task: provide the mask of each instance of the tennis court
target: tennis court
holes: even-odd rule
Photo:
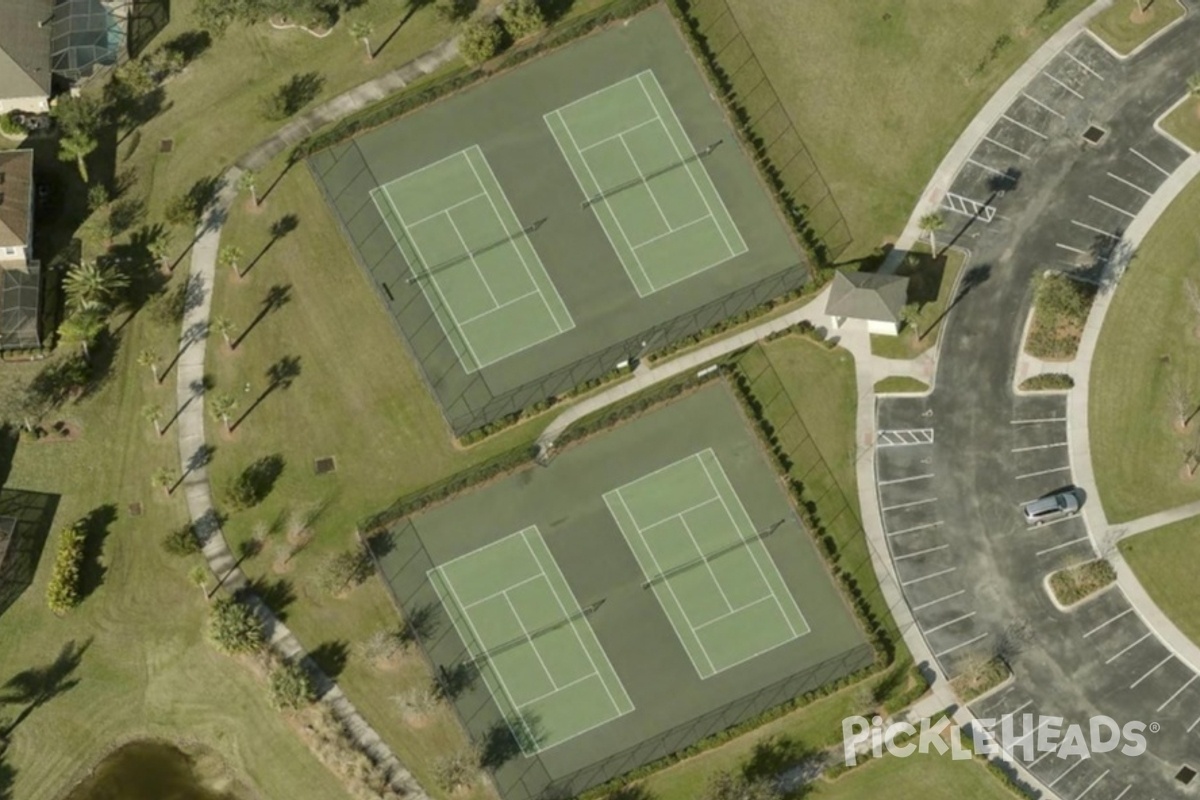
[[[474,145],[371,190],[370,195],[410,269],[409,283],[418,283],[467,374],[474,372],[572,329],[575,324],[528,236],[539,226],[537,222],[523,224],[517,217],[481,149]]]
[[[600,645],[586,617],[597,608],[597,603],[581,608],[535,525],[444,563],[428,574],[458,633],[523,752],[530,755],[562,743],[634,710],[633,703]]]
[[[584,205],[593,209],[639,296],[644,297],[707,270],[749,250],[702,162],[723,140],[693,146],[653,71],[646,70],[546,114],[544,119],[584,194]]]
[[[736,494],[713,450],[706,449],[605,494],[603,498],[645,575],[644,589],[651,587],[702,680],[809,633],[810,628],[762,540],[783,521],[757,528]]]

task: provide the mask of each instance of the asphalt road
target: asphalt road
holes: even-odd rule
[[[933,654],[952,677],[974,660],[1001,652],[1015,669],[1013,685],[971,706],[980,717],[1013,716],[1019,736],[1024,715],[1052,715],[1085,725],[1093,714],[1149,725],[1147,753],[1134,757],[1111,752],[1084,758],[1034,752],[1020,759],[1055,793],[1070,800],[1122,800],[1200,796],[1200,778],[1186,786],[1175,777],[1185,764],[1200,771],[1200,679],[1147,630],[1116,588],[1066,614],[1055,609],[1042,585],[1048,572],[1095,556],[1081,517],[1028,530],[1019,513],[1021,503],[1072,483],[1066,443],[1066,403],[1061,396],[1014,397],[1010,387],[1035,275],[1055,268],[1097,280],[1131,218],[1188,154],[1155,131],[1152,122],[1183,95],[1187,76],[1200,72],[1200,3],[1189,0],[1193,14],[1138,57],[1121,63],[1085,34],[1076,38],[1031,82],[979,145],[957,177],[942,212],[948,224],[938,237],[972,251],[959,298],[946,320],[935,392],[927,398],[883,400],[878,404],[877,486],[891,553],[902,588]],[[1103,133],[1097,144],[1083,139],[1090,125]]]

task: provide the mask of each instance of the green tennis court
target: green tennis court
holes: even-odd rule
[[[529,755],[552,747],[634,710],[634,706],[586,619],[597,605],[581,608],[535,525],[444,563],[427,574],[522,750]]]
[[[721,142],[710,142],[694,147],[652,70],[647,70],[546,114],[545,120],[590,205],[640,297],[644,297],[718,265],[749,250],[703,164],[703,158]]]
[[[466,372],[472,373],[572,329],[575,324],[528,237],[538,223],[521,224],[480,148],[474,145],[370,191],[370,195],[410,268],[409,282],[419,284]]]
[[[652,589],[702,680],[809,633],[810,628],[762,540],[774,527],[756,528],[711,449],[704,450],[605,494],[604,499],[647,579],[645,587]]]

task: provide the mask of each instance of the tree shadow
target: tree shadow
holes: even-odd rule
[[[942,313],[919,335],[917,339],[922,340],[935,330],[957,305],[976,289],[990,279],[991,269],[991,264],[982,264],[971,268],[962,278],[958,292]]]
[[[269,495],[283,471],[285,466],[285,460],[281,454],[275,454],[261,457],[245,468],[237,480],[249,488],[249,506],[260,504]]]
[[[198,30],[183,31],[163,44],[163,49],[168,53],[181,59],[184,67],[197,59],[211,47],[212,39],[208,31]]]
[[[294,115],[316,98],[324,84],[324,78],[319,72],[312,71],[294,74],[268,97],[264,104],[264,113],[268,119],[281,120]]]
[[[230,431],[235,431],[248,416],[277,389],[289,389],[295,378],[301,375],[300,356],[285,356],[271,365],[266,372],[268,380],[268,386],[230,427]]]
[[[249,582],[243,591],[257,596],[274,614],[281,622],[285,622],[287,618],[287,609],[297,598],[293,583],[285,578],[272,579],[261,576]]]
[[[381,54],[399,32],[411,19],[420,10],[433,4],[434,0],[409,0],[406,11],[398,23],[379,45],[372,50],[371,57],[374,58]]]
[[[406,644],[415,644],[423,640],[432,638],[436,634],[439,627],[438,622],[438,606],[434,603],[427,603],[408,610],[407,608],[402,623],[402,627],[399,635],[402,642]]]
[[[605,800],[655,800],[655,795],[642,784],[628,784],[618,788],[606,795]]]
[[[296,214],[288,213],[273,221],[269,229],[270,237],[266,244],[242,272],[240,276],[245,277],[266,254],[276,242],[285,237],[299,227],[299,218]]]
[[[79,592],[81,601],[91,595],[103,582],[107,569],[102,562],[105,541],[111,532],[110,527],[117,517],[116,505],[106,504],[92,510],[79,522],[84,535],[79,584]]]
[[[323,643],[308,653],[310,657],[329,678],[336,679],[343,671],[347,663],[349,655],[349,647],[347,642],[343,640],[332,640]]]
[[[0,800],[12,800],[11,788],[15,780],[16,770],[4,759],[6,742],[0,739]]]
[[[770,737],[755,744],[750,756],[742,765],[741,770],[744,777],[750,782],[775,780],[780,774],[815,754],[813,749],[786,735]]]
[[[509,723],[502,719],[494,723],[488,730],[483,739],[480,757],[480,765],[489,770],[494,770],[511,760],[522,755],[526,752],[534,752],[545,737],[544,727],[539,716],[528,708],[518,712],[520,718],[510,727]]]
[[[449,668],[439,665],[437,674],[433,683],[433,692],[435,696],[441,699],[452,701],[474,686],[479,676],[477,668],[470,662],[460,662]]]
[[[192,473],[205,467],[210,464],[215,453],[216,446],[206,443],[201,443],[188,458],[183,472],[169,489],[167,494],[171,494],[183,484]]]
[[[9,679],[0,690],[0,704],[21,704],[26,707],[0,732],[0,737],[7,737],[37,709],[72,689],[79,683],[79,679],[72,676],[81,664],[83,656],[92,643],[91,637],[79,645],[72,639],[64,644],[56,658],[47,665],[26,669]]]
[[[275,284],[269,288],[260,305],[260,310],[249,324],[233,341],[230,346],[231,350],[235,350],[257,326],[265,317],[282,309],[291,299],[291,284]]]
[[[561,19],[569,12],[574,5],[574,0],[542,0],[541,7],[546,20],[549,25]]]

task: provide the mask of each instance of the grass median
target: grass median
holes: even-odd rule
[[[1094,18],[1089,25],[1091,31],[1120,54],[1128,55],[1143,43],[1186,13],[1179,0],[1117,0],[1112,5]]]
[[[1162,120],[1161,127],[1194,152],[1200,152],[1200,91],[1191,94]]]

